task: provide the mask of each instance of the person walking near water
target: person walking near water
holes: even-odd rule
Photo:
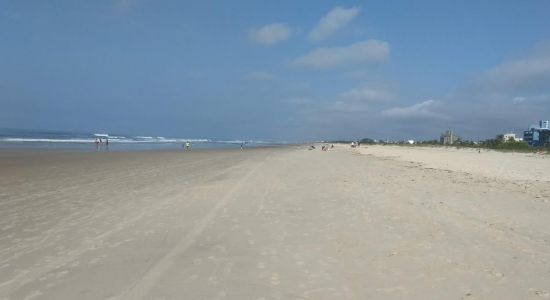
[[[185,144],[186,151],[187,149],[188,151],[190,147],[190,143],[188,140]]]

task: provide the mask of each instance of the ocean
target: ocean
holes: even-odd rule
[[[206,138],[190,138],[136,135],[101,133],[68,132],[60,131],[34,130],[12,129],[0,129],[0,149],[66,150],[85,151],[133,151],[156,150],[181,150],[186,142],[191,142],[191,149],[221,149],[240,148],[241,144],[247,147],[253,147],[277,145],[281,145],[281,143],[247,140],[218,140]],[[95,142],[96,138],[102,140],[98,146]]]

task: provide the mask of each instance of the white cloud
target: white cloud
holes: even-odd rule
[[[268,72],[260,71],[255,71],[257,72],[252,72],[247,75],[247,79],[254,80],[263,81],[267,81],[276,79],[276,75],[273,74]]]
[[[483,74],[478,82],[479,87],[487,90],[510,91],[538,91],[544,89],[548,89],[548,82],[550,82],[550,51],[538,53],[529,57],[504,63],[491,69]]]
[[[315,27],[309,34],[309,40],[316,42],[320,41],[330,36],[340,29],[344,27],[354,19],[358,14],[360,10],[359,7],[353,7],[348,9],[340,7],[336,7],[330,11],[327,15],[323,16]]]
[[[260,28],[254,28],[249,31],[249,39],[254,42],[259,44],[268,45],[272,45],[286,40],[290,38],[291,34],[291,29],[287,24],[281,23],[273,23],[264,26]]]
[[[383,103],[395,100],[395,95],[389,91],[381,88],[369,87],[361,87],[349,90],[340,94],[337,101],[330,105],[329,109],[334,111],[355,113],[360,112],[365,112],[369,111],[372,105],[379,103]]]
[[[369,87],[362,87],[360,88],[355,88],[342,93],[339,97],[344,100],[350,101],[369,102],[387,102],[395,100],[395,95],[390,92],[386,90],[373,88]]]
[[[449,117],[443,114],[432,111],[434,107],[437,106],[438,102],[434,100],[427,100],[407,107],[397,107],[391,108],[382,112],[382,116],[394,118],[405,119],[448,119]]]
[[[453,118],[457,129],[471,136],[477,137],[482,133],[483,138],[493,136],[500,132],[508,131],[512,129],[521,131],[529,124],[550,115],[550,73],[550,47],[539,47],[525,56],[511,60],[505,61],[489,69],[473,79],[473,83],[457,91],[444,104],[448,112]]]
[[[389,56],[390,48],[389,44],[385,42],[373,39],[369,39],[369,40],[342,47],[332,47],[318,48],[303,56],[296,59],[293,63],[293,65],[314,69],[326,69],[339,67],[354,64],[381,62],[386,60]]]
[[[512,103],[515,104],[519,104],[525,102],[527,99],[524,97],[515,97],[512,99]]]

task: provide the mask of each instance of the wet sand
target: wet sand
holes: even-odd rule
[[[279,148],[177,152],[93,153],[26,152],[0,151],[0,299],[541,299],[550,297],[550,187],[544,182],[434,167],[390,155],[368,155],[343,147],[327,152],[298,147]]]

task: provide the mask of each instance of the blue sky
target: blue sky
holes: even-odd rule
[[[296,140],[369,137],[380,138],[436,138],[440,132],[449,128],[466,138],[481,139],[512,130],[519,133],[531,123],[550,116],[550,0],[511,1],[158,1],[136,0],[88,1],[0,1],[0,127],[112,132],[191,137]]]

